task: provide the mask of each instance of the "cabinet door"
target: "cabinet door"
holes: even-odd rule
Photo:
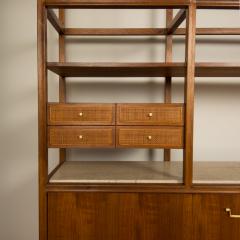
[[[230,208],[233,214],[240,214],[240,194],[201,194],[193,196],[193,208],[194,230],[194,240],[240,240],[240,218],[235,218],[231,217],[227,211],[226,213],[226,208]]]
[[[189,240],[192,234],[191,229],[192,218],[191,213],[192,195],[176,194],[116,193],[72,193],[48,193],[48,240],[167,240]]]

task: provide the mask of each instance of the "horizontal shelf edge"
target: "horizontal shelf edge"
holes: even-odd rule
[[[98,63],[78,63],[74,62],[70,63],[49,62],[47,65],[48,69],[57,74],[64,77],[167,77],[165,76],[174,77],[184,77],[186,70],[186,64],[178,62],[168,63],[106,63],[102,62]],[[230,63],[204,62],[196,63],[195,77],[240,77],[240,63]]]

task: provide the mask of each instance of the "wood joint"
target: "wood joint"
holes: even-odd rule
[[[64,34],[64,30],[62,29],[64,29],[61,23],[55,13],[52,9],[47,9],[47,17],[49,21],[55,29],[60,35],[63,35]]]
[[[186,9],[183,9],[179,10],[179,11],[174,18],[167,28],[167,33],[168,35],[173,34],[176,30],[186,18]]]

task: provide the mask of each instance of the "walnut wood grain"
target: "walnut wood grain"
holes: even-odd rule
[[[210,239],[213,240],[224,240],[228,239],[235,240],[240,240],[240,219],[230,218],[228,214],[225,209],[230,207],[234,214],[240,214],[240,194],[196,194],[193,198],[193,212],[194,234],[194,240]]]
[[[117,104],[117,125],[156,125],[161,126],[159,125],[178,126],[183,126],[184,122],[184,104],[159,104]]]
[[[196,28],[196,35],[240,35],[240,28]],[[179,28],[172,34],[175,35],[185,35],[186,33],[186,29],[184,28]],[[159,31],[160,33],[160,30]]]
[[[186,73],[186,63],[69,63],[49,62],[48,65],[48,69],[57,74],[61,76],[68,77],[184,77]],[[201,63],[196,63],[195,72],[196,77],[240,77],[240,63],[225,63],[203,62]]]
[[[167,28],[64,28],[63,31],[65,36],[163,36],[167,35]],[[240,35],[240,28],[197,28],[196,31],[196,35]],[[186,29],[184,28],[178,28],[170,35],[185,35],[186,33]],[[172,9],[168,9],[167,11],[172,11]]]
[[[186,9],[182,9],[180,10],[179,10],[175,17],[173,19],[168,25],[167,29],[167,33],[168,35],[174,33],[176,30],[182,23],[186,18]]]
[[[45,3],[47,7],[56,8],[88,8],[92,9],[97,8],[103,8],[107,9],[108,8],[112,9],[117,8],[130,8],[128,9],[135,8],[143,8],[141,9],[148,8],[175,8],[180,7],[178,8],[184,7],[190,4],[190,0],[46,0]]]
[[[168,31],[164,28],[65,28],[64,31],[64,35],[69,36],[137,36],[148,35],[152,36],[157,35],[155,36],[162,35],[166,35],[166,31]]]
[[[66,79],[63,77],[59,76],[59,102],[61,103],[65,103],[66,101]],[[59,35],[59,62],[65,62],[66,58],[65,57],[65,37],[60,30]],[[59,22],[61,29],[65,26],[65,10],[63,9],[59,9]],[[60,149],[59,152],[59,159],[60,163],[66,161],[66,149]]]
[[[165,62],[172,62],[173,43],[173,39],[172,35],[166,35],[165,42]],[[164,102],[167,103],[171,103],[172,99],[172,78],[170,77],[165,77],[164,88]],[[166,28],[168,28],[168,27],[172,21],[173,17],[173,10],[171,9],[167,9],[166,12]],[[170,161],[171,159],[171,150],[169,149],[164,149],[164,161]]]
[[[48,69],[62,76],[69,77],[130,77],[159,76],[177,76],[184,75],[184,63],[109,63],[79,63],[75,62],[70,63],[66,63],[50,62],[48,65]]]
[[[47,9],[47,17],[49,21],[55,29],[59,34],[63,34],[63,26],[61,22],[59,20],[55,13],[52,9]]]
[[[46,0],[45,3],[47,7],[56,8],[92,8],[90,9],[99,8],[108,8],[112,9],[116,8],[129,8],[127,9],[136,8],[178,8],[185,7],[192,2],[189,0],[114,0],[75,0]],[[197,8],[204,9],[239,9],[239,0],[196,0]]]
[[[63,31],[65,36],[163,36],[167,35],[167,28],[64,28]],[[240,35],[240,28],[197,28],[196,31],[196,35]],[[184,28],[178,28],[170,35],[185,35],[186,33],[186,29]],[[172,9],[168,9],[167,11],[172,11]]]
[[[197,8],[204,9],[239,9],[240,7],[239,0],[196,0],[197,6]]]
[[[156,240],[162,239],[175,240],[190,240],[192,235],[191,227],[192,211],[192,196],[185,194],[160,194],[118,193],[84,193],[71,192],[67,193],[48,193],[48,204],[49,208],[48,215],[48,221],[49,225],[48,234],[48,240],[60,240],[64,239],[79,240]]]
[[[115,104],[59,104],[53,103],[48,105],[48,124],[51,125],[115,125]]]
[[[113,127],[104,127],[98,126],[100,127],[48,127],[48,147],[51,148],[111,148],[115,147],[115,132]]]
[[[48,160],[47,137],[47,75],[47,69],[46,65],[47,57],[47,12],[43,4],[45,2],[42,0],[38,0],[37,3],[37,48],[38,70],[38,170],[39,192],[39,239],[43,240],[47,240],[47,195],[45,189],[46,185],[48,181]]]
[[[186,38],[185,57],[185,61],[187,66],[185,80],[185,86],[184,84],[185,89],[184,93],[185,111],[184,145],[183,157],[184,165],[183,171],[184,179],[184,183],[187,188],[189,188],[192,186],[193,170],[193,136],[194,114],[194,105],[195,83],[195,42],[196,20],[196,6],[194,2],[187,10],[187,19],[186,23],[187,33]]]
[[[164,149],[173,148],[183,148],[183,127],[149,127],[134,126],[130,127],[117,127],[117,142],[116,140],[117,147],[126,148],[166,148]]]

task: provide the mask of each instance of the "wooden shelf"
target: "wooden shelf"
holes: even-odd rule
[[[96,8],[100,9],[103,8],[107,9],[108,8],[112,9],[117,8],[115,9],[121,8],[119,9],[129,8],[127,9],[135,8],[139,8],[143,9],[148,8],[178,8],[185,7],[190,4],[190,0],[46,0],[44,4],[48,7],[55,8],[88,8],[92,9]]]
[[[72,62],[66,63],[52,62],[48,62],[47,68],[53,72],[63,77],[184,77],[186,69],[185,63],[80,63]],[[196,63],[196,68],[195,77],[240,77],[240,63],[211,63],[204,62],[200,63]]]
[[[239,0],[198,0],[196,1],[197,5],[197,8],[204,9],[239,9],[240,7]]]
[[[173,184],[181,184],[183,177],[182,162],[115,162],[113,161],[109,162],[65,162],[55,173],[50,180],[50,183],[110,183],[150,183]],[[194,178],[193,183],[198,184],[240,184],[240,162],[194,162]]]
[[[46,0],[45,3],[46,6],[52,8],[90,8],[92,9],[97,8],[99,9],[104,8],[108,8],[112,9],[116,8],[122,8],[122,9],[126,8],[130,9],[139,8],[143,9],[146,8],[181,8],[185,7],[190,4],[190,0],[86,0]],[[239,9],[239,0],[197,0],[196,2],[197,8],[208,9]]]

